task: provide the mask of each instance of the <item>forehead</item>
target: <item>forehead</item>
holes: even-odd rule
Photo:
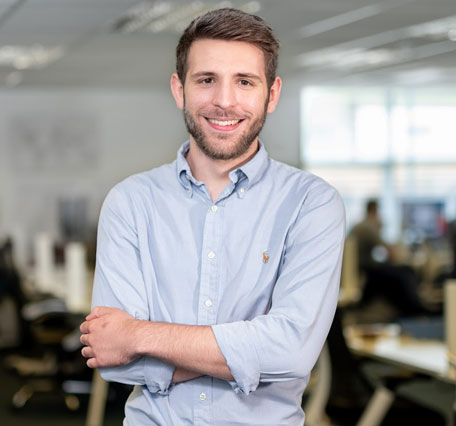
[[[190,48],[187,60],[187,71],[189,74],[201,72],[228,73],[236,74],[243,73],[254,73],[265,79],[265,58],[262,50],[255,45],[250,43],[239,41],[216,40],[210,39],[201,39],[193,42]]]

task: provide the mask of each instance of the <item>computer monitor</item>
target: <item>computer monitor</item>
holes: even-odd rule
[[[402,202],[402,227],[404,235],[409,243],[416,243],[428,239],[439,239],[445,234],[444,202],[440,200],[406,200]]]

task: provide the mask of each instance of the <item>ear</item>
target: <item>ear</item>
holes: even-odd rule
[[[177,107],[182,110],[184,107],[184,94],[183,89],[184,91],[183,85],[180,80],[177,74],[175,72],[171,77],[171,79],[170,84],[172,93],[176,103]]]
[[[280,77],[276,77],[270,89],[269,96],[269,101],[267,106],[267,110],[266,110],[268,114],[273,112],[275,109],[279,100],[281,91],[282,83]]]

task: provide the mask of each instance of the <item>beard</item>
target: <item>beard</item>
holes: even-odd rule
[[[255,119],[247,130],[237,137],[236,141],[229,141],[234,136],[221,134],[212,137],[204,133],[202,129],[198,124],[186,107],[184,97],[184,106],[183,111],[185,124],[189,133],[193,138],[199,149],[209,158],[215,160],[231,160],[239,157],[246,153],[252,144],[257,138],[263,127],[265,122],[267,111],[267,107],[269,100],[269,96],[267,97],[262,115]],[[236,114],[230,116],[226,111],[222,111],[215,114],[212,113],[207,115],[221,119],[229,117],[236,117]],[[217,139],[220,143],[220,147],[209,139]],[[225,139],[226,143],[222,143]]]

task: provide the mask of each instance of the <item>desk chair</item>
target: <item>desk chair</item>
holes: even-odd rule
[[[359,271],[358,252],[358,247],[355,239],[351,237],[348,237],[345,242],[344,246],[341,276],[339,301],[339,305],[344,305],[342,306],[357,304],[361,298],[363,288],[364,276],[363,278]]]
[[[30,300],[23,291],[20,276],[13,262],[11,241],[7,241],[0,248],[0,282],[3,298],[10,301],[10,316],[14,319],[13,323],[17,324],[16,345],[8,347],[3,353],[4,357],[3,362],[6,369],[17,375],[23,380],[24,384],[14,395],[12,399],[12,405],[16,408],[22,408],[33,395],[43,392],[51,392],[61,394],[68,408],[75,409],[80,405],[74,391],[74,380],[85,381],[90,385],[90,372],[80,354],[79,325],[83,320],[82,316],[69,313],[66,308],[64,301],[44,295],[37,295],[36,300]]]

